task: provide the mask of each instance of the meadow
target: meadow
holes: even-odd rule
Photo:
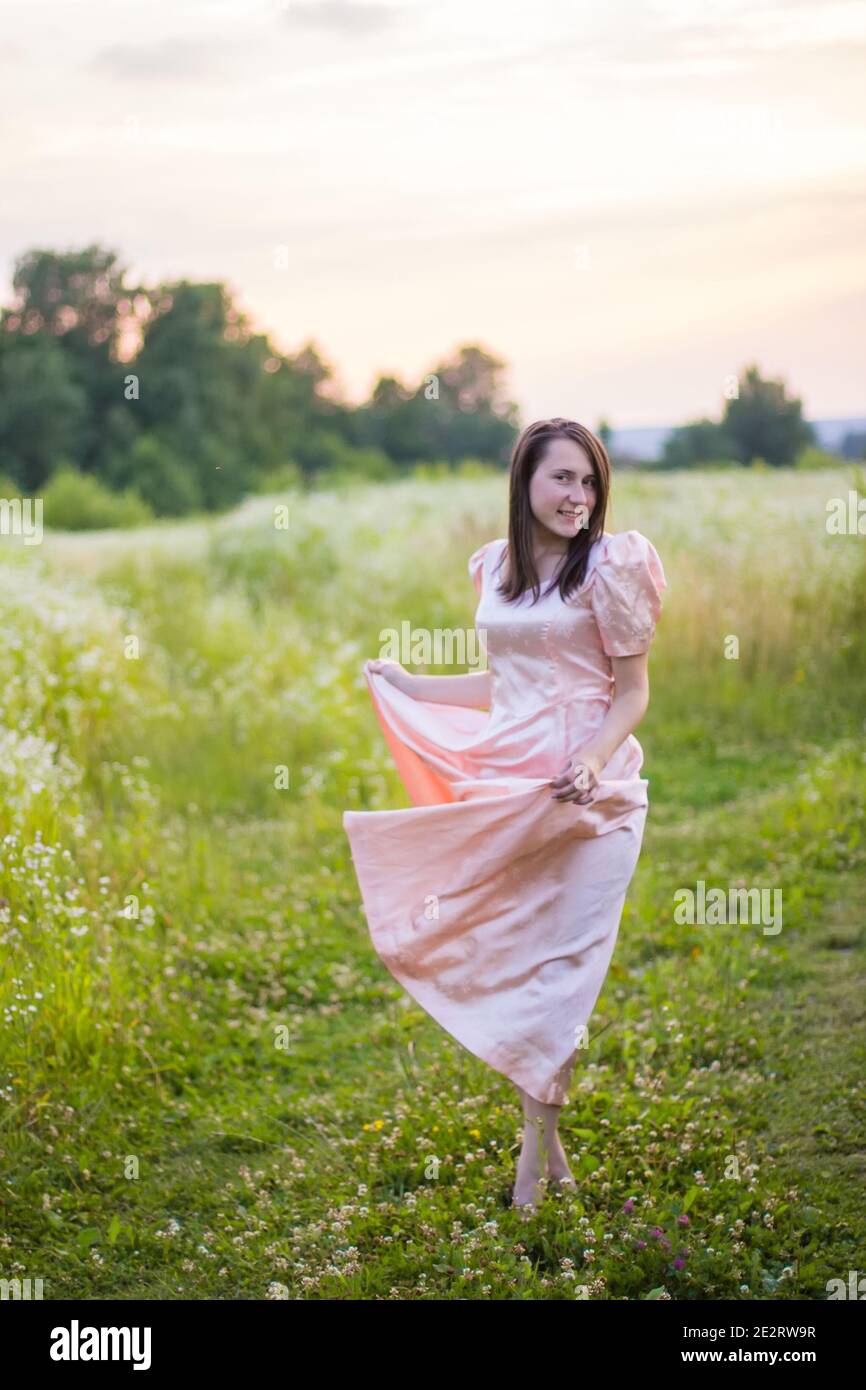
[[[476,598],[465,564],[472,550],[507,529],[503,476],[426,478],[251,500],[230,515],[105,533],[48,533],[39,547],[0,537],[0,918],[4,1023],[0,1064],[0,1278],[43,1278],[46,1299],[826,1299],[829,1281],[864,1268],[866,890],[866,537],[827,533],[826,502],[866,483],[856,466],[834,470],[716,470],[616,476],[607,530],[641,529],[660,551],[669,585],[650,661],[651,706],[639,730],[651,798],[643,854],[626,902],[616,952],[560,1126],[579,1184],[574,1196],[550,1196],[528,1222],[508,1206],[523,1122],[513,1087],[445,1035],[392,980],[369,943],[341,813],[409,805],[373,715],[361,669],[385,628],[471,628]],[[674,921],[674,894],[698,882],[782,889],[784,926],[773,936],[750,924],[683,926]],[[275,526],[275,506],[288,506],[288,527]]]

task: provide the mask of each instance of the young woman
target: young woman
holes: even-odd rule
[[[395,661],[367,661],[364,669],[375,711],[413,806],[405,810],[343,813],[373,945],[388,969],[422,1007],[465,1047],[513,1081],[521,1098],[526,1125],[513,1194],[515,1205],[534,1207],[542,1198],[546,1181],[574,1184],[557,1129],[559,1112],[612,956],[625,896],[639,857],[648,804],[642,747],[632,733],[649,705],[647,658],[667,581],[652,543],[636,529],[613,535],[604,530],[610,483],[610,463],[602,442],[583,425],[557,417],[527,426],[516,443],[510,469],[509,535],[480,546],[468,563],[480,599],[474,619],[487,652],[488,670],[461,676],[413,675]]]

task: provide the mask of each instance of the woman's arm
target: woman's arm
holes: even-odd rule
[[[443,676],[429,676],[410,673],[398,662],[387,659],[374,659],[365,664],[372,672],[383,675],[396,687],[418,700],[477,708],[488,709],[491,702],[490,670],[463,675]]]
[[[410,693],[417,699],[438,703],[476,708],[488,709],[491,701],[490,680],[490,670],[462,675],[439,676],[413,675]]]
[[[618,748],[641,722],[649,703],[648,654],[644,652],[633,656],[611,659],[615,685],[613,700],[600,727],[588,741],[573,752],[560,776],[551,781],[552,799],[585,805],[591,802],[602,771]]]
[[[649,704],[648,652],[632,656],[610,658],[615,683],[613,700],[603,722],[592,738],[579,751],[580,760],[593,763],[600,772],[625,740],[642,721]]]

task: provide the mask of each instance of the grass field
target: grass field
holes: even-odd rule
[[[617,478],[607,530],[640,529],[659,549],[670,585],[650,661],[651,707],[639,731],[651,796],[643,854],[627,900],[616,951],[560,1130],[580,1183],[576,1197],[550,1197],[528,1223],[508,1207],[522,1120],[513,1086],[451,1041],[394,983],[368,941],[341,812],[409,805],[387,753],[360,672],[385,627],[469,627],[477,600],[465,564],[476,545],[505,531],[505,480],[450,478],[255,501],[222,519],[94,535],[48,535],[38,548],[0,540],[0,924],[4,1021],[0,1084],[1,1278],[43,1278],[45,1298],[826,1299],[828,1280],[866,1269],[865,879],[866,538],[827,535],[826,500],[866,484],[855,468],[816,472],[730,471]],[[782,890],[784,926],[773,936],[756,925],[682,926],[674,922],[674,894],[701,881]],[[289,503],[289,528],[274,527],[274,504]],[[738,659],[724,656],[728,636],[739,638]]]

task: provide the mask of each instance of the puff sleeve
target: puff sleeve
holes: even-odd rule
[[[649,649],[661,611],[661,594],[667,585],[661,561],[651,542],[638,531],[632,530],[611,537],[606,554],[595,567],[591,598],[592,608],[600,633],[603,650],[608,657],[636,655]]]
[[[484,558],[485,554],[491,542],[487,542],[476,550],[470,557],[468,563],[468,570],[475,586],[476,591],[480,597],[482,590]]]

